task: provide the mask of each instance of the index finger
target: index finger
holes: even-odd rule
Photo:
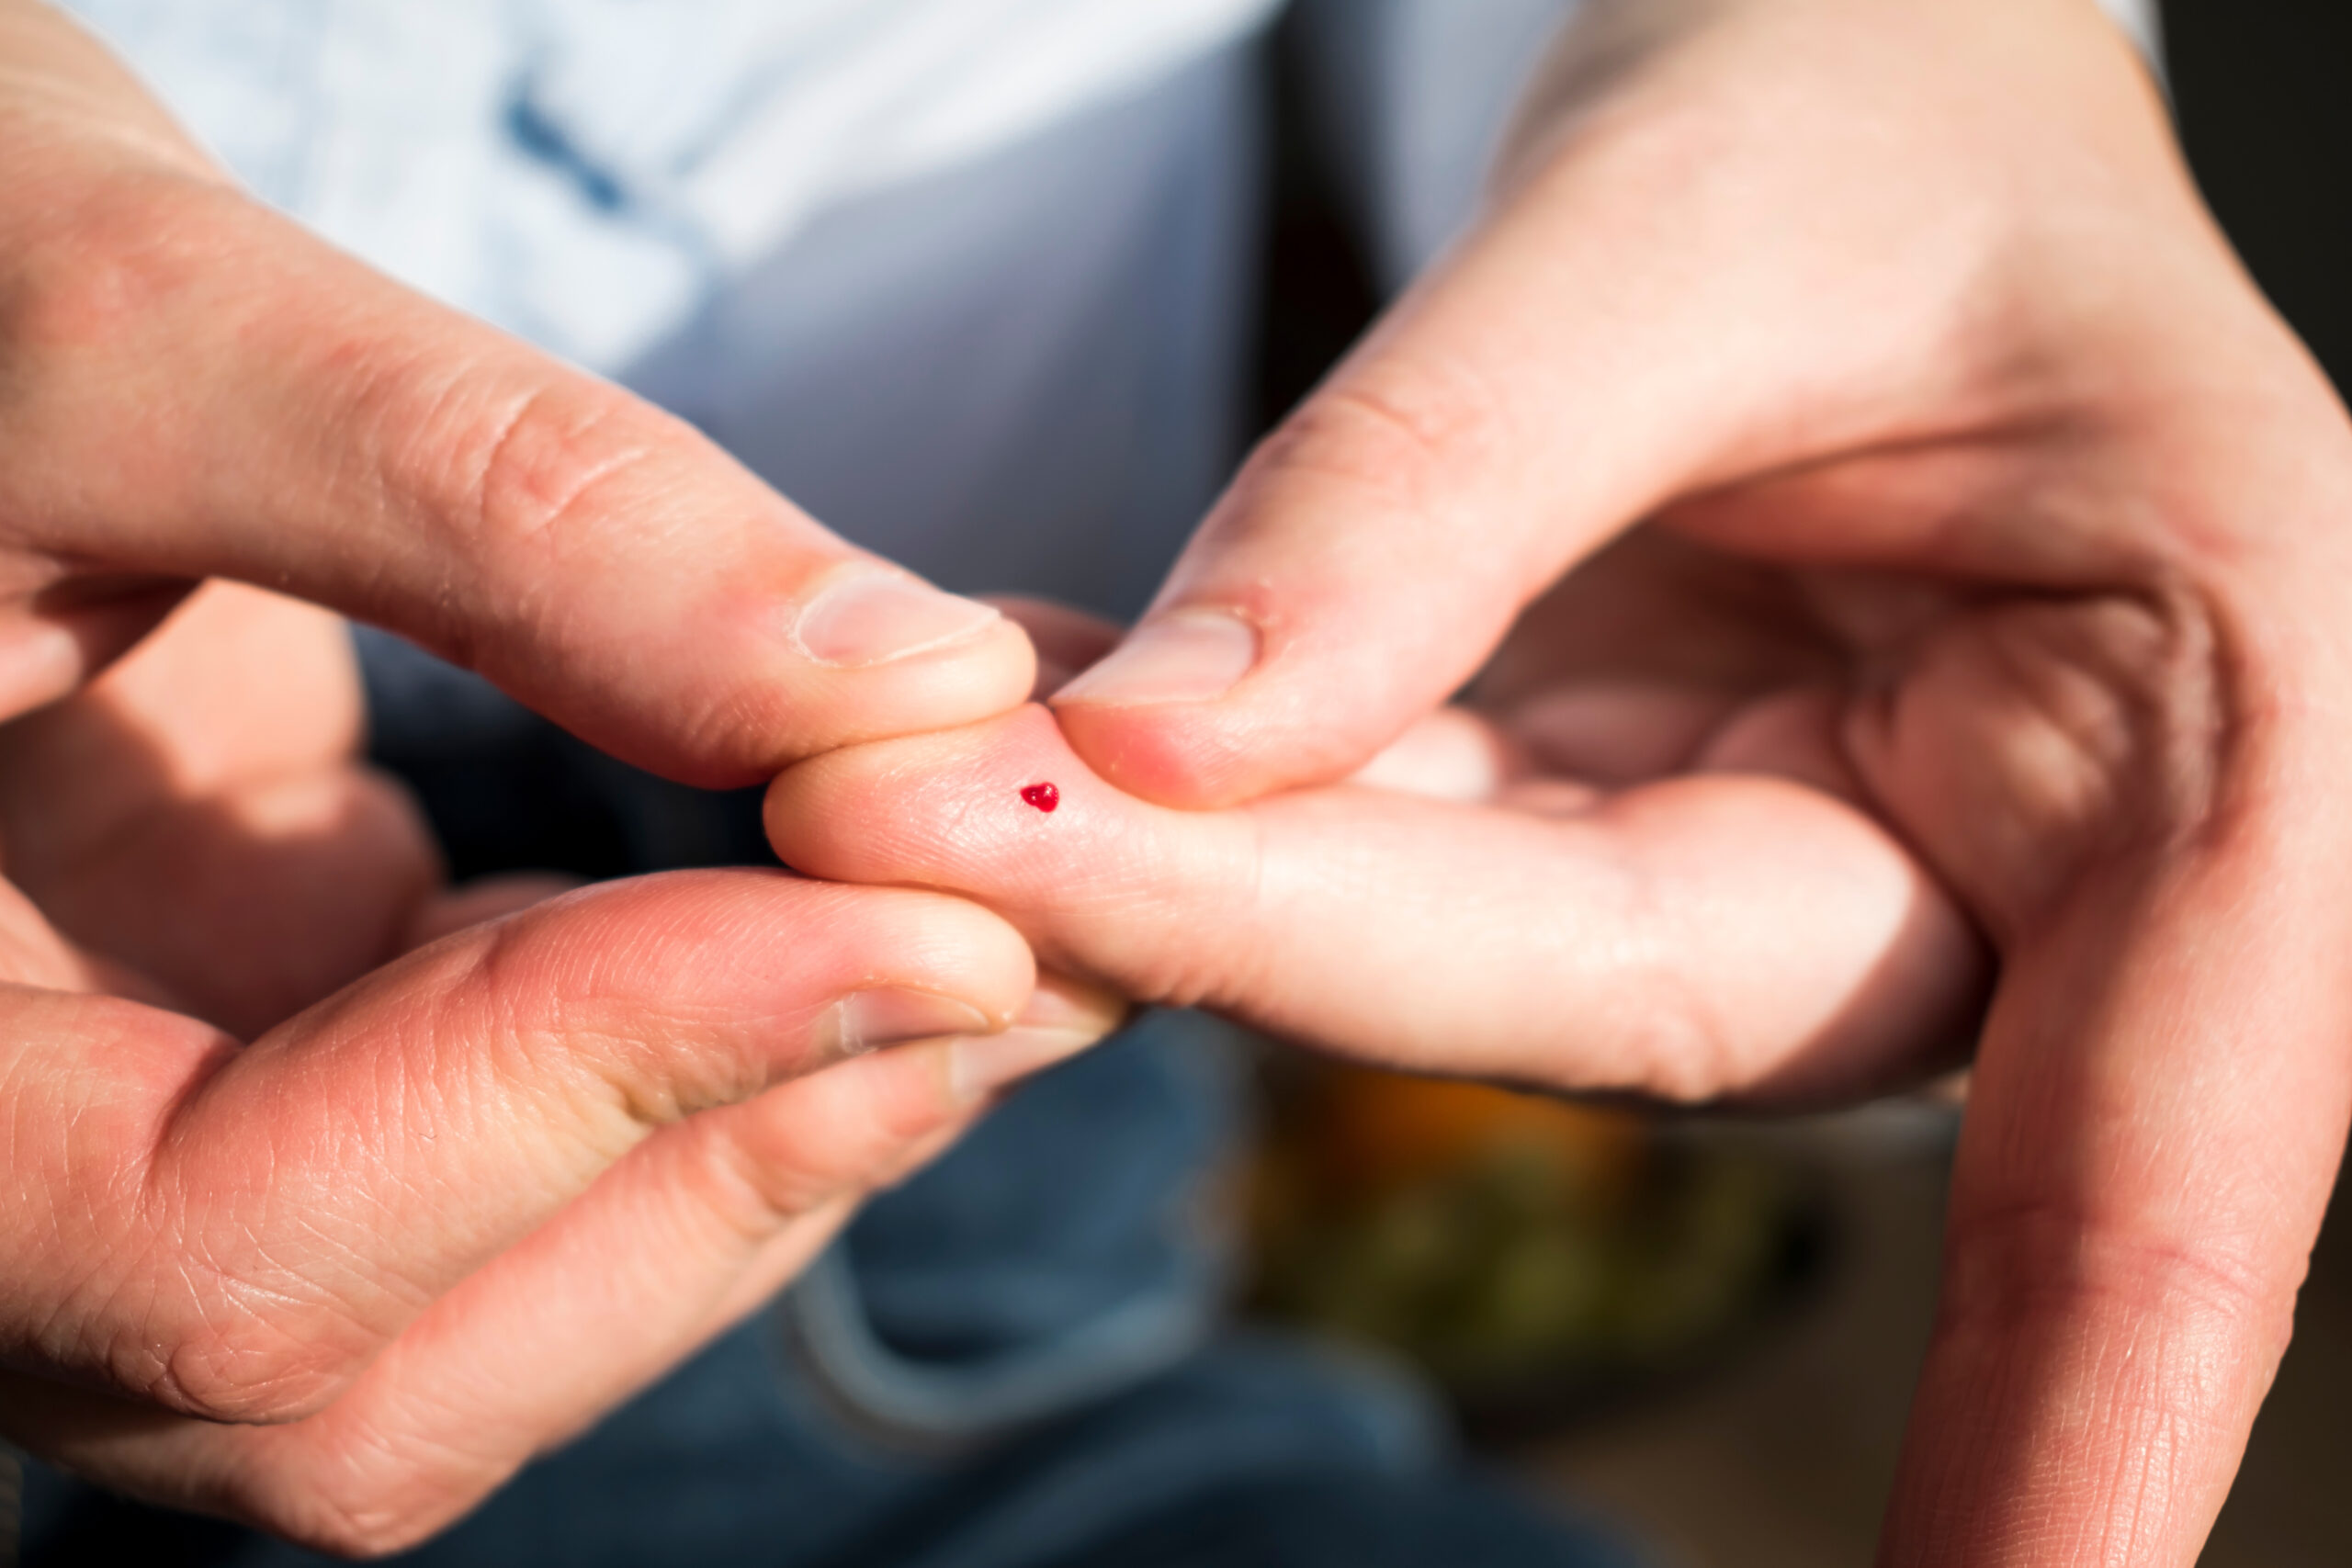
[[[677,418],[374,273],[210,175],[130,79],[60,17],[40,8],[9,18],[12,75],[0,88],[0,249],[7,274],[0,325],[0,515],[12,558],[0,604],[0,716],[59,696],[169,607],[168,580],[224,576],[304,598],[403,634],[496,683],[602,749],[691,784],[748,784],[799,757],[853,741],[971,721],[1019,703],[1034,673],[1026,639],[990,608],[942,592],[832,535]]]
[[[2273,826],[2244,823],[2188,863],[2113,871],[2082,889],[2047,931],[2011,953],[1976,1070],[1949,1214],[1939,1315],[1916,1403],[1880,1561],[1889,1563],[2191,1564],[2226,1493],[2290,1331],[2294,1300],[2343,1147],[2352,1091],[2339,888],[2325,872],[2345,863],[2335,845],[2293,841]]]

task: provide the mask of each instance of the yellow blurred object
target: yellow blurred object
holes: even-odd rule
[[[1597,1188],[1618,1190],[1636,1177],[1648,1145],[1648,1121],[1634,1112],[1593,1107],[1475,1083],[1345,1067],[1319,1069],[1312,1146],[1330,1180],[1366,1194],[1449,1170],[1501,1145],[1548,1151]]]

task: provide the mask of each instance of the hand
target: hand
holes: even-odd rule
[[[334,617],[250,590],[210,587],[74,698],[0,730],[0,830],[13,880],[0,886],[0,1164],[11,1174],[0,1224],[0,1434],[117,1489],[242,1519],[329,1551],[378,1552],[412,1542],[464,1511],[536,1452],[586,1425],[763,1301],[812,1257],[864,1196],[942,1148],[1003,1085],[1106,1032],[1119,1010],[1082,987],[1034,979],[1028,950],[1001,921],[966,903],[922,893],[823,887],[769,872],[678,874],[556,895],[528,879],[443,894],[423,829],[394,787],[351,764],[359,698],[346,638]]]
[[[1012,916],[1046,961],[1388,1061],[1693,1100],[1838,1098],[1937,1070],[1978,994],[1980,939],[1996,964],[1950,1214],[1943,1301],[1883,1542],[1889,1563],[2192,1562],[2278,1357],[2352,1109],[2352,1003],[2338,977],[2352,920],[2345,617],[2352,438],[2325,382],[2248,286],[2194,197],[2140,63],[2090,6],[2060,0],[1729,0],[1707,6],[1598,6],[1570,37],[1495,210],[1250,462],[1134,637],[1040,711],[818,759],[775,786],[770,829],[786,860],[811,874],[965,891]],[[1339,784],[1395,742],[1368,779],[1442,790],[1450,802]],[[1043,777],[1062,792],[1052,818],[1024,809],[1012,789]],[[1500,647],[1466,716],[1440,708]]]
[[[198,578],[237,578],[392,628],[470,668],[601,748],[674,778],[716,786],[762,782],[789,760],[848,741],[968,721],[1019,703],[1034,674],[1026,643],[991,610],[934,591],[833,537],[675,419],[384,279],[243,196],[209,165],[103,51],[45,5],[0,0],[0,719],[61,696],[143,635]]]
[[[936,1149],[1004,1082],[1104,1032],[1116,1010],[1081,987],[1040,985],[1018,936],[983,910],[922,893],[830,889],[754,871],[653,878],[548,897],[543,882],[446,892],[420,825],[398,791],[355,766],[360,701],[347,642],[333,616],[245,588],[189,589],[207,574],[265,582],[390,626],[481,670],[585,736],[679,778],[741,784],[815,748],[996,712],[1030,687],[1026,640],[993,611],[941,595],[834,540],[672,420],[377,278],[228,188],[101,53],[44,6],[0,0],[0,1436],[111,1485],[352,1552],[413,1542],[760,1302],[811,1255],[863,1193]]]

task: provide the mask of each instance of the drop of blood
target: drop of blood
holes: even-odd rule
[[[1060,800],[1059,791],[1054,784],[1047,782],[1023,787],[1019,791],[1022,800],[1040,812],[1050,813],[1057,809]]]

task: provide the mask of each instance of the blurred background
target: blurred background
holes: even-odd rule
[[[1412,1359],[1447,1389],[1473,1441],[1538,1485],[1565,1487],[1636,1529],[1683,1568],[1804,1568],[1869,1561],[1932,1309],[1946,1178],[1959,1111],[1928,1099],[1792,1126],[1662,1122],[1466,1086],[1432,1084],[1264,1055],[1262,1125],[1236,1194],[1253,1238],[1252,1312]],[[2341,17],[2319,1],[2168,0],[2164,9],[2174,104],[2197,177],[2258,280],[2344,388],[2352,373],[2352,107]],[[2211,1568],[2345,1568],[2352,1552],[2352,1214],[2340,1193],[2299,1306],[2296,1337],[2204,1562]],[[1388,267],[1359,243],[1347,195],[1324,178],[1295,55],[1277,51],[1279,167],[1260,377],[1261,422],[1280,417],[1370,318]]]

